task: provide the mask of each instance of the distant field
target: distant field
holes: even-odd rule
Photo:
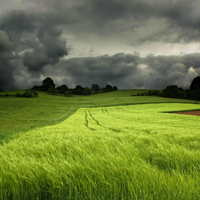
[[[85,107],[89,108],[103,106],[109,106],[126,105],[146,103],[177,102],[189,102],[194,103],[193,101],[165,98],[153,96],[150,97],[146,96],[130,96],[140,92],[144,92],[149,90],[126,90],[122,91],[118,91],[88,96],[81,96],[75,95],[69,98],[67,97],[50,95],[39,91],[39,96],[36,98],[30,98],[7,97],[2,96],[6,94],[14,95],[18,92],[19,93],[24,93],[21,91],[1,92],[0,95],[0,141],[6,137],[11,137],[9,136],[22,131],[27,131],[39,127],[55,124],[62,121],[68,117],[72,114],[79,108]]]
[[[98,96],[68,98],[62,101],[74,102],[74,110],[81,106],[76,112],[65,120],[55,125],[38,128],[19,134],[14,134],[9,140],[5,140],[0,147],[0,199],[90,199],[98,200],[111,199],[116,200],[121,199],[158,200],[167,199],[174,200],[185,199],[189,200],[200,199],[200,141],[199,137],[200,129],[200,118],[196,116],[190,116],[167,113],[172,111],[195,110],[200,109],[200,104],[182,103],[151,103],[154,102],[181,101],[154,97],[121,97],[118,92]],[[51,97],[53,106],[56,100],[61,103],[62,97]],[[134,105],[121,106],[129,103]],[[45,95],[39,98],[49,98]],[[49,117],[55,118],[49,112]],[[107,106],[96,107],[103,104]],[[34,99],[35,102],[42,99]]]

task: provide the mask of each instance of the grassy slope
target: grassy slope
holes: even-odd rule
[[[137,96],[130,96],[139,92],[143,92],[146,90],[126,90],[124,91],[119,91],[88,96],[80,96],[76,95],[70,98],[65,97],[61,96],[55,96],[39,92],[39,96],[36,98],[28,98],[6,97],[0,97],[0,140],[11,135],[16,133],[20,131],[26,131],[34,128],[43,126],[52,125],[61,121],[65,119],[75,112],[78,108],[85,107],[85,108],[90,107],[108,106],[123,105],[158,102],[192,102],[192,101],[176,99],[163,98],[159,97]],[[22,93],[22,91],[13,91],[8,93],[13,95],[17,92]],[[3,92],[5,93],[0,93],[2,95],[4,95],[8,92]]]
[[[49,126],[29,131],[21,135],[17,135],[11,140],[0,146],[0,199],[49,199],[90,199],[94,200],[111,199],[115,200],[122,199],[141,199],[148,200],[152,199],[157,200],[163,199],[178,200],[186,199],[188,200],[199,199],[200,184],[199,161],[199,130],[200,126],[199,117],[193,116],[177,115],[162,112],[177,110],[192,110],[199,109],[200,105],[196,104],[144,104],[140,105],[88,108],[80,108],[74,114],[64,121],[53,126]]]

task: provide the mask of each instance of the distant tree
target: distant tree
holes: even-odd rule
[[[48,89],[48,92],[53,95],[54,95],[58,92],[56,88],[54,87],[52,87]]]
[[[64,96],[68,97],[72,97],[73,95],[71,91],[69,90],[65,92],[64,95]]]
[[[111,85],[106,85],[106,88],[107,92],[113,91],[113,89]]]
[[[159,90],[154,90],[152,91],[153,95],[159,95],[160,90],[159,92]]]
[[[52,88],[55,88],[55,85],[53,80],[49,77],[48,77],[44,80],[43,80],[42,84],[43,82],[42,89],[45,91],[47,91]]]
[[[16,97],[21,97],[22,95],[20,93],[16,93]]]
[[[23,94],[17,93],[16,92],[16,97],[27,97],[25,98],[37,97],[38,95],[38,93],[34,90],[26,90]]]
[[[32,90],[34,90],[37,91],[35,90],[39,91],[43,90],[42,86],[39,86],[35,85],[35,86],[30,89]]]
[[[190,86],[190,90],[193,90],[200,89],[200,76],[199,76],[195,78],[194,78]]]
[[[87,87],[86,86],[84,93],[84,95],[90,95],[91,94],[91,90]]]
[[[85,89],[85,87],[84,89],[81,85],[77,85],[73,91],[73,94],[77,94],[80,95],[84,93]]]
[[[184,99],[186,98],[186,94],[184,90],[183,89],[178,87],[179,86],[173,85],[169,85],[171,86],[167,86],[162,92],[162,96],[172,98],[177,98]]]
[[[31,91],[27,90],[20,96],[24,97],[29,98],[33,97],[33,95]]]
[[[118,89],[115,85],[113,88],[114,91],[118,90]]]
[[[98,84],[92,84],[91,89],[91,90],[96,91],[96,92],[100,90],[100,88]]]
[[[148,96],[152,96],[153,94],[152,90],[149,90],[147,93]]]
[[[34,97],[38,97],[38,93],[36,92],[34,92]]]
[[[65,85],[63,85],[58,87],[57,88],[58,92],[64,94],[68,89],[69,88]]]
[[[101,88],[101,92],[104,93],[106,92],[106,88]]]

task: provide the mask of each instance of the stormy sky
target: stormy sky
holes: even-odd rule
[[[162,89],[169,85],[174,85],[187,89],[194,78],[200,74],[200,0],[99,0],[1,0],[0,13],[0,89],[8,90],[19,89],[26,89],[37,85],[41,85],[43,79],[49,76],[54,80],[56,86],[64,84],[72,88],[78,85],[89,87],[96,82],[101,88],[108,84],[115,85],[120,89],[139,89],[143,88],[154,89]]]

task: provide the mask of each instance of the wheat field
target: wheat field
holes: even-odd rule
[[[122,199],[150,199],[154,200],[171,199],[185,199],[189,200],[200,199],[200,141],[199,137],[200,129],[200,118],[196,116],[180,115],[169,113],[173,111],[192,110],[200,109],[199,104],[173,103],[161,103],[157,104],[146,104],[123,106],[100,107],[92,108],[79,108],[73,115],[59,124],[38,128],[25,132],[12,135],[9,139],[4,141],[0,147],[0,199],[60,199],[111,199],[115,200]]]

